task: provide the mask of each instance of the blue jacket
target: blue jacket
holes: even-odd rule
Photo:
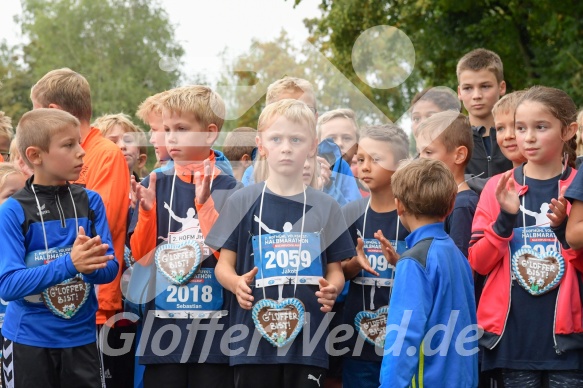
[[[381,388],[396,387],[478,387],[478,339],[472,273],[467,260],[444,230],[443,223],[434,223],[417,228],[406,239],[408,249],[398,261],[387,322],[385,349],[380,376]]]

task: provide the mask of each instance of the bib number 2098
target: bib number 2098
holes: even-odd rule
[[[209,285],[205,285],[201,287],[199,285],[183,286],[170,285],[166,288],[169,293],[167,297],[167,302],[172,302],[174,303],[179,302],[183,303],[190,302],[196,303],[199,302],[199,297],[202,302],[207,303],[212,302],[212,287]]]

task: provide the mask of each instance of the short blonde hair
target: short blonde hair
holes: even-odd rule
[[[280,95],[286,91],[302,92],[311,96],[316,106],[316,102],[315,93],[311,83],[305,79],[287,76],[274,82],[268,86],[266,97],[266,105],[271,104],[281,99]],[[317,111],[317,106],[312,107]]]
[[[135,133],[135,141],[138,146],[140,154],[146,154],[147,150],[146,146],[147,142],[144,132],[132,122],[130,117],[122,112],[117,114],[112,114],[104,115],[96,119],[92,125],[100,130],[104,137],[107,137],[114,126],[119,125],[122,129],[124,133]]]
[[[356,115],[354,111],[350,109],[346,108],[342,108],[329,111],[320,116],[319,117],[317,123],[317,135],[319,140],[321,140],[321,127],[327,123],[335,119],[339,118],[343,118],[349,120],[353,125],[355,129],[356,140],[358,141],[359,137],[359,129],[358,125],[356,121]]]
[[[525,94],[525,90],[521,90],[519,91],[515,91],[511,93],[507,94],[497,101],[492,110],[492,115],[495,116],[499,114],[509,113],[514,114],[515,110],[524,94]]]
[[[31,89],[31,98],[44,108],[48,108],[50,104],[57,104],[62,109],[68,112],[81,121],[90,122],[92,113],[91,102],[91,95],[89,83],[82,75],[68,68],[62,68],[49,72],[38,81]]]
[[[468,70],[474,71],[487,70],[494,74],[498,83],[502,82],[504,80],[503,69],[503,64],[499,55],[492,51],[482,48],[473,50],[462,57],[458,62],[456,69],[457,78],[459,83],[461,72]]]
[[[257,130],[249,127],[239,127],[228,133],[223,144],[222,152],[228,160],[233,162],[240,161],[243,156],[247,154],[251,157],[254,149],[256,148],[256,140]]]
[[[11,140],[14,138],[14,131],[12,127],[11,120],[11,118],[5,115],[4,111],[0,111],[0,135],[3,135],[7,137]]]
[[[315,140],[316,138],[316,119],[311,109],[302,101],[291,99],[283,99],[266,106],[260,115],[258,122],[258,136],[269,128],[273,122],[278,117],[283,117],[294,123],[304,125],[308,130]],[[260,182],[268,179],[269,170],[264,157],[260,157],[258,162],[255,164],[254,173],[255,182]]]
[[[433,217],[444,218],[450,213],[453,208],[458,189],[453,174],[444,163],[438,160],[420,158],[405,161],[401,163],[391,178],[391,185],[394,195],[405,207],[406,211],[417,218],[422,217]]]
[[[80,123],[77,118],[65,111],[57,109],[42,108],[25,113],[20,120],[17,127],[18,146],[18,150],[22,158],[29,167],[34,168],[26,156],[26,150],[30,147],[38,147],[43,151],[48,152],[52,137],[61,130],[68,127],[80,128]]]
[[[162,109],[170,111],[172,113],[190,113],[194,114],[196,120],[206,128],[211,124],[215,124],[220,131],[224,122],[226,111],[225,104],[220,95],[207,86],[197,85],[193,85],[170,90],[167,95],[161,99]]]
[[[143,122],[149,126],[148,116],[152,113],[160,115],[162,114],[162,102],[164,98],[168,95],[170,91],[165,91],[149,97],[140,104],[136,113],[136,116]]]
[[[22,174],[22,173],[16,166],[9,162],[1,162],[0,165],[0,188],[4,185],[9,175],[16,173]]]

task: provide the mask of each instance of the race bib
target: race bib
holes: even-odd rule
[[[320,236],[315,233],[306,233],[289,232],[285,233],[274,233],[261,236],[262,246],[259,250],[259,236],[253,236],[252,241],[254,256],[254,265],[260,269],[256,278],[255,287],[261,287],[286,284],[295,284],[297,272],[297,284],[314,285],[319,285],[319,279],[323,277],[320,242]],[[300,254],[300,236],[302,237]]]
[[[393,284],[393,272],[396,268],[389,263],[382,253],[381,244],[377,239],[372,238],[368,239],[364,239],[364,252],[372,269],[379,273],[379,278],[365,271],[361,271],[352,281],[357,284],[374,286],[379,287],[391,287]],[[396,252],[400,254],[406,250],[406,241],[401,241],[389,240]]]
[[[538,227],[528,227],[526,228],[515,228],[513,238],[510,243],[511,257],[511,266],[513,274],[519,285],[532,295],[541,295],[546,293],[557,287],[560,283],[564,275],[565,269],[565,261],[563,257],[557,249],[556,236],[550,228]]]
[[[184,285],[169,284],[163,281],[159,281],[157,285],[158,288],[155,300],[155,313],[156,317],[164,318],[187,319],[203,319],[223,316],[227,315],[227,311],[222,311],[223,301],[223,289],[216,278],[214,272],[214,268],[200,268],[198,272]]]
[[[183,285],[189,282],[200,267],[202,260],[202,256],[200,244],[194,240],[186,239],[180,242],[168,243],[161,244],[156,247],[155,256],[155,263],[158,270],[165,278],[175,285]]]

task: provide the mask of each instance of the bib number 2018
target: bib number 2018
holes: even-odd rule
[[[167,302],[172,303],[180,302],[182,303],[191,302],[195,303],[199,302],[199,297],[202,302],[207,303],[212,302],[212,287],[209,285],[205,285],[201,287],[199,285],[183,286],[170,285],[166,288],[169,293],[167,297]]]

